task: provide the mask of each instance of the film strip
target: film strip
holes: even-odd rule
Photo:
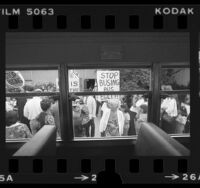
[[[39,5],[29,6],[25,5],[15,6],[0,5],[0,12],[0,50],[2,85],[4,89],[2,95],[2,115],[6,113],[6,117],[1,117],[2,121],[0,128],[0,184],[11,183],[85,183],[96,184],[112,183],[116,184],[159,183],[200,183],[199,146],[198,147],[200,129],[198,125],[199,108],[199,81],[200,17],[200,5],[129,5],[86,5],[69,5],[63,6]],[[35,97],[41,97],[40,104],[41,110],[37,117],[44,112],[54,119],[54,127],[45,119],[44,125],[37,124],[37,118],[29,118],[32,109],[36,102],[32,103],[29,115],[25,116],[25,105]],[[95,100],[96,115],[91,122],[88,100],[91,94]],[[57,111],[59,108],[59,116],[53,115],[53,111],[48,111],[48,101],[53,100],[51,107],[56,103],[55,96],[59,97]],[[83,111],[83,102],[88,109],[88,115],[76,116],[77,108],[81,108],[80,115]],[[29,126],[25,133],[20,113],[27,118]],[[133,100],[136,95],[138,101],[144,100],[143,106],[138,104],[132,112]],[[176,115],[161,116],[162,107]],[[128,112],[123,111],[124,106],[128,104],[128,96],[131,96],[131,105]],[[116,120],[117,124],[112,123],[118,128],[108,127],[111,117]],[[138,132],[129,134],[130,126],[139,127]],[[103,111],[102,104],[107,101],[109,111]],[[163,120],[168,121],[168,127],[164,129]],[[114,110],[116,100],[120,101],[120,105]],[[24,104],[21,110],[19,103],[24,98]],[[13,120],[16,111],[19,119]],[[40,126],[35,133],[33,126]],[[59,127],[56,123],[56,117],[59,117]],[[89,90],[94,83],[93,93]],[[48,84],[52,80],[53,84],[52,88]],[[123,134],[119,133],[123,124]],[[79,124],[74,123],[81,117]],[[128,134],[124,133],[127,125]],[[131,113],[135,115],[131,121]],[[99,101],[100,107],[96,108]],[[26,136],[29,131],[31,136]],[[170,102],[163,104],[165,100]],[[124,120],[120,120],[123,114]],[[105,114],[112,114],[107,117]],[[82,104],[79,99],[83,99]],[[170,125],[173,129],[169,130]]]

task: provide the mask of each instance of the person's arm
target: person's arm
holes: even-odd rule
[[[127,113],[125,116],[125,124],[128,124],[129,126],[130,119],[130,115]]]
[[[125,119],[123,113],[121,111],[121,119],[122,123],[121,121],[122,126],[121,127],[121,135],[119,136],[122,136],[124,131],[124,127]]]
[[[92,106],[92,118],[95,118],[96,116],[96,102],[94,98],[93,97]]]

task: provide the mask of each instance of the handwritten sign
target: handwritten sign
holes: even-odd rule
[[[11,87],[18,88],[20,88],[24,86],[25,82],[25,81],[22,75],[19,71],[7,71],[6,74],[6,84]]]
[[[120,71],[115,70],[117,71],[111,70],[113,71],[97,71],[97,83],[98,91],[101,92],[105,92],[120,91]],[[117,95],[103,95],[100,97],[102,101],[104,100],[113,98],[117,99],[120,97]]]
[[[97,81],[98,91],[99,91],[103,92],[102,91],[106,92],[111,91],[120,91],[120,72],[118,71],[97,71]]]
[[[80,86],[79,77],[78,73],[72,70],[70,70],[69,73],[69,92],[79,92],[80,90]]]

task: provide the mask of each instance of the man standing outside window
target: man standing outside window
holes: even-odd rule
[[[89,136],[94,137],[95,133],[95,125],[94,120],[96,116],[96,102],[93,96],[89,96],[85,97],[85,104],[87,105],[89,113],[89,118],[90,120],[88,124],[87,123],[87,127],[85,127],[86,131],[85,129],[86,133],[86,136],[89,137]],[[94,88],[94,86],[90,86],[89,89],[90,92],[92,92]],[[91,135],[90,132],[90,126],[91,128]]]
[[[26,117],[29,121],[29,125],[30,123],[30,121],[34,120],[42,111],[41,107],[40,106],[40,102],[42,101],[41,97],[36,96],[26,102],[26,103],[24,107],[24,117]],[[39,93],[43,92],[39,89],[35,89],[34,92]]]

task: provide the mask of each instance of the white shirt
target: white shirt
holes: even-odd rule
[[[100,121],[99,131],[102,133],[102,132],[106,130],[107,126],[111,111],[112,110],[108,109],[104,111],[106,112],[104,113],[103,114],[103,115]],[[118,121],[119,127],[119,131],[120,137],[123,133],[124,123],[125,122],[124,119],[124,114],[119,110],[117,110]]]
[[[137,115],[139,112],[139,108],[137,107],[131,106],[130,111],[135,112]]]
[[[176,117],[178,115],[177,104],[176,100],[174,98],[166,97],[168,98],[164,99],[161,105],[161,109],[164,109],[167,113],[168,115],[172,117]]]
[[[104,114],[104,111],[108,109],[107,104],[108,103],[104,102],[101,108],[101,112],[102,110]]]
[[[89,118],[91,119],[96,117],[96,102],[94,98],[95,97],[89,96],[85,98],[85,104],[87,105],[89,113]]]
[[[40,108],[40,103],[42,99],[39,97],[34,97],[28,101],[27,102],[24,107],[24,115],[27,119],[28,117],[28,120],[32,120],[36,118],[42,111],[41,106]]]
[[[136,102],[136,107],[140,107],[142,105],[148,105],[148,103],[142,98],[140,99]]]
[[[7,101],[6,102],[6,112],[11,111],[13,111],[14,107]]]

